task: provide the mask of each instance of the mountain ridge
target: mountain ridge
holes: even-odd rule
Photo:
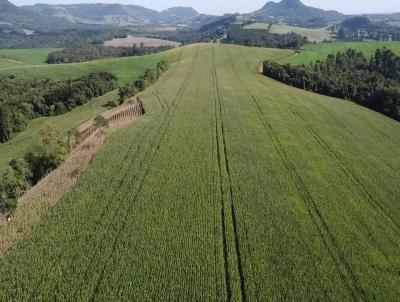
[[[23,6],[22,8],[44,16],[51,16],[64,17],[73,22],[92,23],[90,22],[118,25],[144,25],[149,24],[178,23],[200,15],[197,11],[190,7],[172,7],[160,12],[137,5],[126,5],[117,3],[111,4],[102,3],[72,4],[60,4],[54,5],[50,4],[38,3],[38,4]]]
[[[304,25],[310,20],[320,19],[329,22],[340,21],[344,20],[347,16],[339,12],[332,10],[325,10],[305,5],[299,0],[283,0],[279,2],[270,1],[265,4],[261,9],[249,14],[258,21],[268,22],[271,21],[283,21],[295,25]]]

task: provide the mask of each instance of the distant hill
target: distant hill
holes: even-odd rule
[[[191,7],[173,7],[168,9],[161,12],[160,15],[162,16],[162,20],[165,21],[175,22],[178,21],[190,19],[199,16],[199,14],[196,10]]]
[[[340,21],[344,20],[346,16],[336,11],[328,11],[304,5],[300,0],[283,0],[278,3],[272,1],[267,3],[263,8],[251,14],[251,16],[259,22],[266,22],[277,21],[300,26],[307,26],[307,23],[314,24],[316,20],[318,20],[318,24],[328,22]]]
[[[124,25],[136,25],[159,24],[167,23],[168,24],[175,24],[197,16],[200,14],[192,8],[184,7],[174,7],[161,12],[153,10],[140,6],[134,5],[112,4],[106,4],[99,3],[95,4],[81,4],[61,5],[39,4],[22,7],[25,9],[47,17],[64,17],[71,21],[76,22],[101,24]]]
[[[7,0],[0,0],[0,21],[1,25],[10,27],[11,28],[47,29],[51,28],[52,29],[68,26],[69,22],[65,19],[55,18],[54,17],[44,18],[40,15],[34,12],[16,6]]]

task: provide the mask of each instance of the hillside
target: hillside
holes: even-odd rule
[[[331,40],[332,36],[331,32],[326,28],[315,28],[317,29],[310,28],[306,28],[290,26],[285,24],[274,24],[270,25],[265,23],[255,23],[245,26],[245,29],[269,29],[271,33],[284,34],[292,32],[307,37],[310,42],[321,42],[325,40]]]
[[[38,4],[22,7],[25,9],[47,17],[62,17],[74,22],[122,25],[153,25],[166,23],[169,24],[176,24],[199,15],[193,8],[179,7],[174,7],[164,11],[160,12],[136,5],[108,4],[96,3],[98,4],[78,4],[62,5]]]
[[[53,300],[129,301],[134,300],[235,301],[269,300],[278,301],[342,301],[361,300],[394,301],[398,299],[399,283],[400,207],[398,202],[400,175],[400,124],[381,115],[346,101],[322,96],[289,87],[258,74],[257,64],[266,59],[276,60],[291,55],[291,51],[209,44],[189,46],[173,50],[180,58],[157,83],[141,95],[146,113],[140,120],[109,138],[75,188],[25,240],[0,260],[0,300]]]
[[[47,79],[60,80],[77,78],[98,70],[114,72],[117,75],[121,86],[134,80],[148,68],[152,68],[161,59],[165,59],[172,62],[177,59],[175,51],[171,51],[147,56],[101,60],[78,64],[40,65],[13,64],[3,69],[0,60],[0,75],[8,75],[12,74],[19,78],[30,79]],[[4,144],[0,144],[0,174],[9,162],[16,157],[22,157],[31,147],[39,142],[41,137],[40,132],[46,129],[46,127],[53,127],[66,134],[72,128],[77,127],[87,119],[107,110],[106,103],[117,100],[117,92],[113,92],[102,97],[97,98],[89,103],[61,116],[48,117],[31,120],[28,125],[27,129],[17,135],[10,141]],[[27,57],[39,59],[46,49],[39,50],[32,49],[30,50],[4,50],[0,51],[0,57],[3,53],[13,58],[27,59]]]
[[[8,27],[20,29],[24,28],[33,29],[43,29],[41,30],[56,29],[62,27],[66,27],[70,25],[68,21],[64,19],[59,18],[51,17],[45,19],[40,15],[34,12],[16,6],[7,0],[0,0],[0,22],[3,26],[5,25]]]
[[[283,58],[279,61],[282,63],[301,64],[307,64],[313,61],[326,59],[329,54],[335,54],[340,51],[344,51],[350,48],[355,49],[362,51],[365,56],[369,58],[373,55],[376,49],[385,47],[390,49],[399,56],[400,54],[400,42],[343,42],[339,43],[324,43],[316,45],[308,45],[301,48],[301,53],[288,57]]]
[[[345,15],[335,11],[327,11],[320,9],[304,5],[300,0],[282,0],[277,3],[272,1],[268,2],[264,7],[257,11],[252,14],[256,19],[257,21],[261,22],[278,21],[301,26],[307,24],[307,22],[311,22],[316,19],[323,23],[326,22],[330,22],[339,21],[344,19],[347,17]]]

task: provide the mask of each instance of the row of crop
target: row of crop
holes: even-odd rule
[[[246,63],[234,59],[231,70],[222,75],[221,87],[242,87],[235,90],[240,97],[240,105],[234,107],[235,97],[223,97],[229,117],[226,121],[228,150],[232,150],[233,190],[240,200],[238,213],[242,238],[248,238],[250,247],[245,254],[245,271],[246,281],[255,276],[255,290],[250,296],[258,292],[260,297],[284,297],[288,299],[308,300],[312,297],[339,299],[351,299],[356,296],[369,298],[373,296],[394,297],[395,287],[391,285],[398,278],[390,273],[383,273],[378,269],[371,268],[366,262],[392,270],[396,255],[393,251],[397,241],[392,225],[378,212],[370,209],[365,195],[352,185],[347,176],[312,135],[308,135],[304,122],[294,119],[288,105],[292,102],[302,109],[306,105],[305,118],[323,136],[329,135],[326,143],[342,155],[347,167],[358,170],[364,183],[376,193],[374,181],[369,180],[368,174],[378,175],[374,162],[366,165],[351,149],[355,149],[353,140],[336,132],[330,119],[318,117],[319,111],[317,104],[324,102],[328,106],[336,106],[320,96],[303,95],[298,91],[247,73],[243,74],[241,68]],[[336,247],[336,254],[331,254],[331,248],[326,246],[325,238],[312,223],[312,217],[302,200],[307,194],[313,200],[333,239],[329,239]],[[379,193],[381,204],[390,205],[394,209],[393,199],[397,192],[388,185],[384,193],[392,202],[383,202],[383,189]],[[347,118],[361,109],[354,107],[348,113],[340,112]],[[228,66],[230,58],[227,52],[221,52],[220,57],[227,57],[223,62]],[[380,217],[380,228],[372,217]],[[379,288],[380,277],[384,281],[382,285],[386,290]],[[229,90],[222,89],[222,93],[231,96]],[[335,258],[344,263],[336,266]],[[263,123],[267,123],[268,129],[263,131]],[[289,171],[285,166],[289,161]],[[254,104],[253,96],[258,104]],[[237,127],[238,119],[241,126]],[[279,157],[279,151],[284,158]]]
[[[208,197],[211,162],[208,158],[211,147],[209,123],[210,111],[209,102],[197,102],[193,94],[193,83],[200,82],[208,70],[199,74],[207,57],[201,58],[201,62],[193,63],[195,52],[186,53],[174,77],[168,78],[159,94],[176,109],[156,118],[144,117],[142,122],[115,134],[96,157],[92,165],[71,195],[61,203],[44,228],[31,237],[18,252],[10,254],[2,263],[0,271],[1,288],[0,299],[28,300],[43,299],[107,301],[113,298],[122,301],[141,300],[216,300],[214,241],[212,235],[214,228],[214,213]],[[143,101],[148,101],[152,97],[150,93],[144,92]],[[200,132],[191,143],[193,131],[204,130]],[[17,279],[8,278],[11,269]],[[202,96],[207,99],[208,91],[203,91]],[[193,106],[197,106],[197,111],[188,110]],[[193,150],[192,143],[199,147]],[[190,119],[185,113],[190,111]]]

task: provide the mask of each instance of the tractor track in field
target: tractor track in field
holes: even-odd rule
[[[378,252],[385,258],[387,262],[391,267],[395,267],[391,260],[389,258],[388,254],[385,252],[372,234],[372,233],[365,234],[366,227],[364,222],[357,218],[358,222],[365,227],[364,231],[364,235],[367,240],[373,243]],[[333,153],[336,160],[340,159],[336,158],[337,154],[327,146],[326,142],[322,140],[322,139],[318,134],[316,138],[314,134],[315,130],[309,128],[311,127],[308,122],[304,117],[300,116],[293,111],[293,104],[289,104],[289,108],[296,117],[301,118],[302,122],[306,125],[308,132],[316,139],[318,143],[323,144],[320,142],[324,142],[323,146],[325,150],[329,150],[331,154]],[[360,139],[355,136],[352,132],[345,127],[344,124],[335,117],[331,117],[339,126],[341,128],[345,131],[352,137],[358,140]],[[257,100],[251,93],[249,89],[247,90],[253,99],[253,101],[257,103],[260,111],[262,111],[258,104]],[[346,168],[343,164],[342,160],[340,160],[339,163],[342,169],[346,170]],[[358,186],[362,183],[356,182],[355,185]],[[365,293],[362,293],[361,297],[365,297]],[[259,77],[257,77],[259,81],[263,80]],[[250,68],[250,64],[247,64],[248,68]],[[388,166],[393,169],[391,166],[385,163]],[[348,174],[344,171],[346,176]],[[363,186],[361,187],[364,189],[366,188]],[[327,111],[324,107],[323,110]],[[397,230],[394,231],[398,234]],[[272,130],[273,132],[272,126],[270,126]],[[393,223],[395,221],[389,221]],[[241,50],[240,51],[245,57]],[[234,65],[231,63],[232,67]],[[350,171],[349,173],[353,175]],[[352,278],[354,280],[358,280],[353,278]],[[369,194],[366,196],[370,196]]]
[[[339,165],[344,174],[349,178],[356,187],[358,187],[360,192],[366,197],[369,202],[368,203],[374,210],[381,213],[383,217],[385,217],[392,226],[394,231],[400,236],[400,228],[393,217],[390,214],[386,208],[382,206],[363,184],[361,180],[351,171],[347,168],[339,154],[337,154],[309,123],[300,112],[295,109],[292,103],[289,108],[293,115],[302,121],[310,135],[312,136],[317,143],[323,147],[323,149],[333,157]]]
[[[259,118],[263,125],[267,134],[286,169],[288,174],[302,199],[306,207],[308,213],[334,263],[346,287],[354,301],[360,300],[367,301],[367,296],[351,266],[336,241],[336,240],[307,187],[303,181],[297,170],[287,154],[276,133],[271,124],[265,121],[264,117],[265,115],[260,106],[255,96],[248,90],[248,92],[254,105],[258,112]]]
[[[215,126],[215,135],[217,158],[218,170],[220,202],[220,218],[222,231],[223,247],[224,260],[225,278],[227,298],[229,302],[232,300],[232,289],[230,272],[229,268],[229,264],[228,247],[226,229],[225,206],[223,187],[223,177],[221,169],[220,143],[218,130],[219,126],[218,127],[217,108],[217,102],[214,94],[214,105],[215,123],[214,128]],[[213,87],[215,90],[215,79],[214,81],[215,73],[214,74],[215,67],[215,63],[213,59],[212,66],[212,71]]]
[[[155,90],[152,92],[154,96],[155,96],[159,103],[162,108],[162,112],[164,112],[170,110],[170,106],[169,106],[168,102],[165,101],[163,96],[156,90]]]
[[[129,168],[124,172],[120,178],[112,178],[106,187],[111,188],[115,188],[112,194],[117,194],[122,187],[125,179],[136,158],[136,154],[138,154],[141,147],[140,143],[146,136],[147,131],[143,131],[133,140],[128,149],[120,166],[123,172],[124,163],[127,161],[129,154],[133,151],[135,143],[137,143],[138,147],[134,153],[133,159],[130,165],[125,166]],[[61,259],[67,250],[65,248],[55,259],[47,270],[48,271],[53,271],[53,269],[61,260]],[[49,275],[49,273],[44,273],[41,277],[30,298],[30,301],[34,297],[39,289],[40,285],[44,282],[44,277]],[[97,220],[99,224],[102,220],[103,222],[104,217],[107,213],[107,205],[104,203],[104,207],[100,211]],[[76,259],[78,255],[78,251],[76,251],[74,257],[71,259]],[[150,130],[150,128],[146,126],[145,130]],[[74,240],[71,236],[70,243]],[[118,182],[117,186],[113,185],[113,183],[117,183]],[[103,195],[98,197],[104,197]],[[100,245],[103,241],[102,239]]]
[[[362,144],[364,144],[364,142],[343,124],[343,122],[335,116],[335,113],[330,111],[326,108],[317,102],[314,103],[320,108],[327,114],[326,116],[336,123],[340,128],[354,139]],[[382,159],[378,159],[380,160],[393,172],[391,173],[400,174],[391,165]],[[360,150],[364,153],[366,153],[363,149],[357,148]],[[373,156],[375,159],[378,158],[374,155]]]
[[[327,109],[316,102],[315,102],[318,106],[328,113],[328,117],[330,118],[338,124],[340,128],[344,130],[346,132],[351,136],[360,142],[362,142],[359,138],[352,133],[340,120],[332,115],[332,112],[328,111]],[[395,148],[400,151],[400,146],[392,142],[391,138],[387,136],[387,134],[383,131],[367,121],[363,115],[358,115],[359,118],[364,120],[364,121],[368,122],[370,128],[371,127],[377,133],[380,135],[384,136],[391,145]],[[252,69],[251,65],[248,61],[247,56],[242,50],[243,49],[239,49],[240,53],[247,63],[248,70],[252,73],[256,72],[254,71],[256,70]],[[265,85],[265,78],[271,79],[271,80],[276,81],[272,79],[264,75],[258,74],[257,75],[257,80],[264,85]],[[394,168],[389,164],[384,161],[383,161],[386,166],[394,173],[398,174],[398,173],[395,168]],[[282,84],[290,87],[292,87],[288,85],[283,83]],[[278,60],[278,61],[282,59],[283,58],[279,59]],[[277,82],[282,83],[278,81],[277,81]],[[295,88],[298,89],[300,88]],[[306,91],[308,90],[303,90]]]
[[[218,275],[219,270],[218,259],[219,243],[216,239],[221,235],[218,233],[224,234],[224,229],[218,231],[218,225],[221,224],[221,228],[223,225],[221,211],[221,201],[219,207],[218,204],[217,192],[218,182],[221,184],[221,177],[219,169],[219,157],[217,145],[217,122],[215,114],[216,110],[215,99],[212,97],[210,97],[210,129],[216,129],[211,132],[212,136],[211,153],[212,166],[211,171],[211,182],[210,197],[213,202],[214,224],[213,232],[214,240],[214,253],[215,281],[215,285],[216,296],[218,301],[222,301],[221,296],[222,289],[219,288]],[[226,265],[226,243],[223,237],[223,252],[224,264],[225,284],[225,290],[226,294],[228,293],[229,283],[226,277],[227,276]],[[214,171],[215,163],[218,167],[218,172]],[[218,173],[218,181],[216,176]],[[217,156],[215,155],[217,150]]]
[[[141,148],[141,143],[147,136],[145,132],[140,132],[140,133],[137,139],[133,141],[126,154],[123,161],[121,161],[121,167],[128,167],[123,174],[120,180],[116,179],[112,179],[107,187],[111,188],[115,187],[113,195],[117,194],[119,200],[119,194],[117,193],[124,192],[120,189],[122,189],[123,185],[134,181],[135,175],[133,175],[131,179],[127,182],[127,177],[129,172],[134,164],[136,159],[139,160],[138,155]],[[106,229],[106,230],[110,230],[114,223],[116,217],[121,209],[123,200],[120,200],[120,202],[116,209],[112,218]],[[129,165],[125,165],[133,149],[132,148],[137,140],[140,138],[144,139],[139,141],[138,147],[134,153]],[[65,248],[56,259],[51,266],[50,271],[60,262],[66,251]],[[99,216],[98,221],[103,221],[104,217],[107,213],[107,206],[105,203],[103,209]],[[99,246],[103,244],[106,239],[108,233],[107,231],[103,233],[103,238],[99,242]],[[35,286],[35,289],[31,296],[29,300],[32,300],[37,293],[40,286]],[[159,129],[163,127],[168,116],[167,114],[161,122]],[[44,274],[40,279],[38,285],[41,285],[44,281],[44,277],[49,274]],[[97,260],[96,257],[92,257],[92,259],[88,267],[88,271],[95,260]],[[78,250],[72,258],[72,260],[76,259],[78,255]],[[145,128],[149,131],[152,129],[149,126]],[[144,161],[142,161],[139,170],[142,168]],[[187,76],[184,80],[186,84],[188,81]],[[115,182],[119,182],[118,186],[114,186]],[[146,153],[145,157],[148,155],[149,149]],[[197,52],[196,56],[199,54]],[[73,238],[71,238],[72,243]]]
[[[364,121],[368,126],[369,127],[378,134],[378,135],[386,138],[388,143],[390,143],[393,147],[399,151],[400,151],[400,144],[397,144],[393,142],[393,138],[389,136],[388,136],[386,132],[379,128],[370,121],[367,120],[365,116],[361,114],[357,114],[357,118],[358,118]],[[365,109],[369,109],[367,108],[365,107]]]
[[[170,126],[171,122],[182,99],[183,94],[194,72],[195,67],[197,62],[199,52],[199,48],[196,48],[196,52],[190,69],[186,77],[176,95],[174,102],[172,106],[172,111],[164,120],[166,125],[161,125],[158,131],[160,137],[153,140],[155,141],[157,140],[154,152],[151,155],[151,148],[146,154],[143,163],[149,162],[148,163],[143,176],[136,191],[133,199],[130,203],[126,212],[124,216],[122,224],[119,229],[116,236],[112,246],[112,250],[109,255],[108,259],[112,259],[111,256],[116,249],[119,238],[126,226],[127,220],[132,210],[132,205],[137,199],[143,187],[145,181],[150,171],[152,163],[160,148],[160,146],[166,135]],[[96,297],[98,294],[102,283],[104,278],[104,274],[107,267],[107,263],[104,263],[101,270],[99,278],[97,280],[95,287],[91,296],[90,301],[95,301]],[[147,159],[148,155],[151,158]],[[139,170],[142,170],[141,166]]]
[[[221,96],[219,89],[217,72],[216,68],[215,49],[213,45],[212,50],[212,74],[215,96],[214,95],[215,103],[215,114],[219,116],[220,123],[218,123],[218,119],[216,116],[216,132],[218,160],[222,205],[221,218],[223,221],[223,233],[225,244],[227,244],[226,239],[226,225],[224,197],[221,167],[226,171],[228,177],[229,195],[233,231],[236,256],[240,282],[240,288],[242,301],[248,301],[247,295],[245,278],[244,274],[240,241],[238,229],[237,216],[232,186],[232,182],[230,169],[223,121],[222,104]],[[225,264],[228,265],[228,272],[229,270],[229,264],[227,251],[225,251]],[[222,141],[219,139],[218,128],[220,128],[222,139]],[[224,158],[221,162],[221,154],[222,154]],[[226,246],[224,250],[227,250]]]
[[[368,193],[366,188],[362,185],[360,180],[352,172],[348,170],[343,162],[343,160],[328,144],[312,127],[304,117],[295,109],[293,104],[290,104],[289,108],[295,117],[299,118],[305,124],[307,131],[314,139],[317,143],[323,147],[323,149],[335,159],[343,173],[350,179],[354,186],[359,187],[359,191],[367,198],[372,195]],[[378,243],[375,237],[372,233],[373,232],[359,217],[353,215],[353,218],[362,226],[360,230],[361,230],[366,241],[370,241],[374,246],[382,255],[387,261],[390,266],[394,267],[394,264],[390,260],[387,254]],[[385,212],[379,211],[379,209],[369,203],[374,211],[379,212],[392,224],[395,222],[387,217]],[[392,230],[398,235],[400,235],[397,227]],[[377,205],[379,204],[375,198],[370,199]],[[368,228],[371,230],[367,232]]]
[[[243,227],[245,235],[245,240],[249,257],[249,262],[255,288],[256,298],[257,301],[261,301],[260,294],[260,286],[257,280],[254,268],[255,266],[253,262],[253,255],[249,242],[248,230],[245,221],[243,221]],[[246,87],[243,82],[241,78],[237,75],[239,74],[235,67],[233,63],[232,55],[229,48],[227,48],[227,55],[229,63],[230,66],[234,75],[238,82],[242,87]],[[251,64],[247,63],[249,67],[249,65]]]
[[[160,98],[160,95],[156,93],[158,92],[154,91],[152,93],[156,98],[158,102],[162,109],[161,112],[161,114],[165,112],[165,108],[163,103]]]

